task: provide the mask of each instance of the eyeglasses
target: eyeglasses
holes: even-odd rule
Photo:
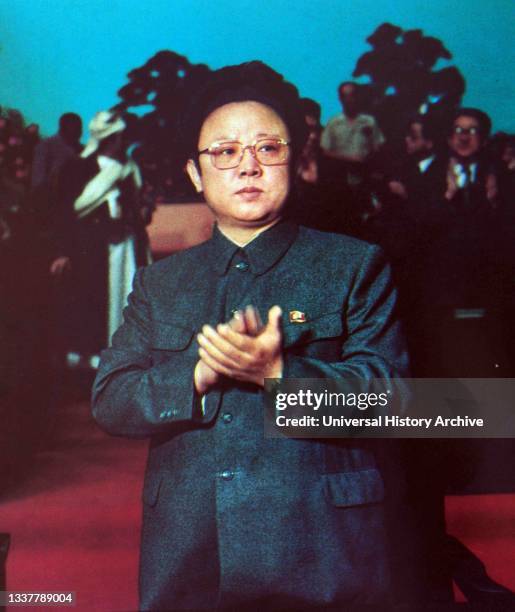
[[[284,139],[280,138],[265,138],[255,140],[251,145],[244,145],[237,141],[215,142],[205,149],[198,152],[199,155],[204,154],[209,154],[213,165],[218,169],[229,169],[237,167],[242,161],[245,150],[249,149],[252,155],[260,164],[268,166],[286,164],[290,158],[290,143]]]
[[[479,128],[477,127],[473,127],[467,128],[459,126],[454,126],[453,129],[453,133],[459,135],[466,134],[471,135],[475,135],[479,134]]]

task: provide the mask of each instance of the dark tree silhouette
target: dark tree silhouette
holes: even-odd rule
[[[353,77],[368,77],[370,81],[362,89],[364,106],[376,117],[389,143],[394,146],[401,140],[409,119],[420,112],[425,112],[445,131],[447,122],[455,108],[459,105],[465,89],[465,81],[459,70],[453,66],[436,69],[437,63],[443,60],[450,60],[452,55],[439,39],[424,35],[421,29],[403,31],[400,27],[384,22],[366,39],[373,49],[363,54],[358,60],[353,73]]]
[[[195,195],[184,175],[177,144],[178,120],[184,106],[190,98],[189,92],[211,72],[205,64],[193,65],[183,56],[171,51],[164,50],[157,53],[143,65],[131,71],[128,75],[129,82],[117,92],[122,101],[114,108],[126,112],[140,107],[140,111],[150,109],[145,113],[140,113],[138,118],[131,121],[129,127],[133,139],[139,143],[134,153],[135,159],[139,162],[144,178],[144,187],[147,197],[160,201],[191,199]]]

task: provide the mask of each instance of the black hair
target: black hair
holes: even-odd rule
[[[59,120],[59,128],[60,130],[69,128],[70,127],[74,128],[78,126],[82,127],[82,120],[80,116],[75,113],[70,112],[62,114]]]
[[[196,159],[198,148],[198,139],[203,123],[210,113],[222,106],[233,102],[256,101],[271,107],[282,119],[289,131],[293,164],[297,160],[307,139],[308,132],[299,95],[296,87],[285,80],[282,75],[260,61],[253,61],[238,65],[230,66],[215,71],[191,94],[189,103],[179,124],[181,147],[185,157],[184,161],[189,158]]]
[[[321,108],[319,103],[314,100],[310,98],[301,98],[300,102],[302,109],[302,111],[305,116],[308,115],[315,117],[318,122],[320,121],[321,117]]]
[[[464,116],[474,118],[478,123],[480,134],[482,140],[486,140],[489,135],[491,130],[492,124],[491,120],[487,113],[479,109],[470,107],[456,109],[454,113],[453,119],[453,123],[460,117]]]

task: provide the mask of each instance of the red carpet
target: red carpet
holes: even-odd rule
[[[448,532],[459,539],[483,561],[491,578],[515,592],[515,494],[499,494],[497,495],[484,495],[450,496],[446,498],[446,512]],[[465,601],[460,593],[456,591],[458,601]]]
[[[29,479],[14,492],[15,496],[0,503],[0,531],[11,533],[11,545],[7,567],[7,590],[38,592],[76,591],[76,610],[128,611],[137,609],[137,572],[140,518],[140,491],[146,457],[147,442],[110,438],[102,433],[90,419],[88,402],[69,405],[60,415],[59,438],[54,445],[56,449],[38,454]]]
[[[129,611],[137,609],[137,570],[140,518],[140,495],[147,443],[108,437],[98,430],[90,417],[87,402],[67,404],[60,412],[56,437],[51,451],[40,452],[35,458],[28,477],[7,497],[0,502],[0,531],[11,533],[12,541],[7,568],[8,590],[33,592],[75,591],[77,599],[76,611]],[[485,495],[447,498],[448,531],[458,537],[484,561],[492,578],[515,590],[515,495]]]

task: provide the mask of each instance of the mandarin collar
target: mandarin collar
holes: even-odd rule
[[[260,234],[249,243],[242,247],[234,243],[223,234],[215,223],[212,237],[210,241],[211,245],[210,259],[213,263],[216,273],[222,276],[227,272],[230,263],[237,251],[243,251],[248,259],[252,273],[259,275],[263,274],[277,263],[288,250],[297,236],[298,226],[290,221],[281,221]]]

